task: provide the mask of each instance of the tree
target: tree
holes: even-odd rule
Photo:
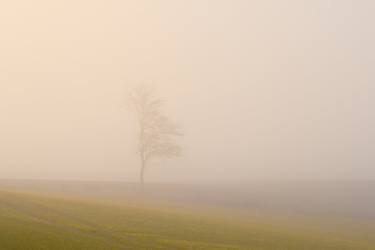
[[[149,161],[154,158],[167,158],[179,156],[181,153],[181,148],[175,141],[176,136],[181,136],[178,126],[170,120],[167,116],[163,114],[162,109],[163,102],[159,97],[155,95],[155,92],[151,89],[143,87],[139,87],[132,92],[131,97],[131,102],[132,106],[136,111],[139,129],[138,146],[138,151],[141,165],[140,174],[140,182],[144,184],[144,173]]]

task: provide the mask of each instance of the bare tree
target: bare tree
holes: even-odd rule
[[[136,112],[139,126],[139,140],[138,151],[141,163],[140,178],[140,182],[144,184],[144,172],[149,161],[153,158],[167,158],[179,156],[181,152],[181,148],[175,141],[175,137],[183,135],[179,132],[179,127],[175,124],[165,115],[163,113],[161,109],[163,102],[155,93],[152,89],[144,87],[139,87],[132,92],[131,97],[131,103]]]

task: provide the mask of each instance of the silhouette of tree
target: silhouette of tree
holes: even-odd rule
[[[131,102],[132,106],[136,111],[139,129],[139,134],[138,141],[139,139],[138,151],[141,161],[140,178],[140,182],[144,184],[144,172],[149,161],[154,158],[169,158],[179,156],[181,153],[181,147],[176,143],[175,138],[182,135],[178,126],[174,123],[162,112],[163,100],[158,97],[152,89],[144,87],[138,87],[131,94]]]

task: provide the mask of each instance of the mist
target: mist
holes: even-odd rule
[[[137,86],[145,84],[153,87],[164,101],[163,111],[181,126],[184,135],[179,142],[183,148],[182,157],[165,160],[154,160],[147,170],[147,180],[151,182],[202,182],[235,181],[248,182],[261,179],[375,179],[374,159],[375,119],[373,109],[375,97],[374,80],[375,37],[372,26],[375,22],[373,1],[293,1],[223,1],[175,1],[169,0],[147,1],[65,1],[61,2],[16,0],[0,3],[0,125],[0,170],[2,179],[116,180],[121,181],[137,181],[139,169],[137,154],[137,126],[134,114],[127,106],[129,93]]]

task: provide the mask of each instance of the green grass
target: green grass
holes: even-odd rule
[[[61,250],[84,250],[139,249],[233,249],[274,250],[354,250],[375,249],[375,245],[358,240],[340,237],[336,235],[300,230],[291,226],[276,225],[248,219],[238,220],[227,216],[210,215],[206,213],[194,212],[182,212],[177,209],[153,208],[144,205],[134,206],[78,198],[8,191],[0,191],[0,250],[7,250]]]

